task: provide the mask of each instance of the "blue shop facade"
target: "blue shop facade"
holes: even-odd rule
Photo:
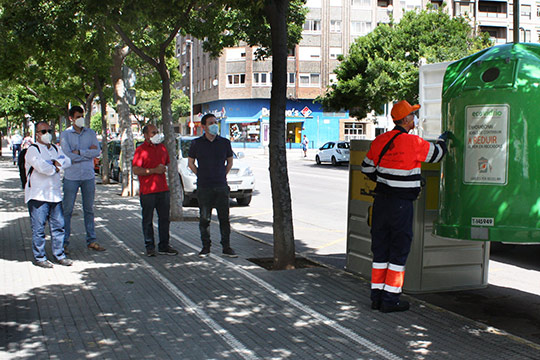
[[[198,120],[205,114],[213,113],[219,121],[220,127],[220,135],[229,139],[235,148],[242,147],[258,148],[269,145],[270,135],[270,99],[247,99],[245,100],[220,100],[202,104]],[[328,141],[336,141],[340,139],[340,122],[349,117],[347,112],[334,113],[328,112],[323,112],[321,105],[310,100],[288,100],[286,107],[286,139],[288,148],[301,148],[302,139],[305,134],[308,139],[310,148],[318,148]],[[195,134],[201,134],[200,123],[196,123]]]

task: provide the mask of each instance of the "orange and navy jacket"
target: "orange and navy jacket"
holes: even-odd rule
[[[378,136],[373,141],[367,154],[363,161],[361,171],[377,183],[375,190],[375,194],[383,194],[400,198],[413,200],[417,198],[421,188],[421,162],[435,163],[441,161],[447,150],[445,142],[441,140],[434,143],[429,142],[418,136],[407,133],[405,129],[398,125],[394,129]],[[380,154],[385,146],[399,131],[403,133],[396,137],[378,164]]]

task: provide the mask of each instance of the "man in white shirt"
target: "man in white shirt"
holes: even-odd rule
[[[71,267],[72,261],[66,258],[63,247],[65,234],[64,227],[64,219],[62,205],[62,184],[60,174],[60,170],[71,166],[71,160],[64,154],[60,148],[51,144],[52,138],[50,126],[45,122],[37,122],[36,127],[36,143],[28,148],[25,158],[25,164],[27,179],[25,186],[25,200],[29,210],[32,228],[32,248],[36,265],[43,268],[52,268],[53,264],[47,260],[45,249],[45,225],[48,219],[52,243],[52,252],[58,264]]]

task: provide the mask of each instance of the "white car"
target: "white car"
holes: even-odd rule
[[[323,162],[331,162],[333,166],[345,162],[349,162],[350,156],[350,143],[345,141],[338,141],[336,142],[328,142],[321,147],[318,152],[315,158],[317,164],[321,164]]]
[[[230,190],[230,197],[236,199],[238,205],[245,206],[250,205],[255,184],[255,178],[250,167],[240,160],[244,157],[243,153],[239,152],[238,154],[234,153],[234,157],[233,166],[227,176],[227,180]],[[188,155],[191,143],[197,137],[189,136],[182,136],[177,138],[178,146],[178,170],[180,177],[183,193],[182,204],[184,207],[191,206],[196,204],[197,196],[196,192],[197,188],[197,177],[188,167]]]

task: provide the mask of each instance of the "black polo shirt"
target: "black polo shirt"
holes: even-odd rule
[[[202,136],[193,140],[188,155],[189,157],[197,160],[197,186],[201,188],[227,186],[226,171],[226,159],[233,156],[231,144],[229,140],[218,135],[213,141],[209,141],[204,134]]]

